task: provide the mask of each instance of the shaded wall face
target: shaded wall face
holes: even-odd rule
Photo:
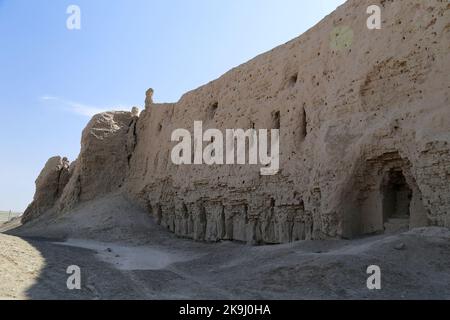
[[[410,225],[411,205],[412,191],[407,183],[402,171],[400,170],[391,170],[385,174],[381,190],[382,194],[383,226],[384,232],[394,232],[406,229],[409,229]]]
[[[409,219],[410,215],[410,207],[412,195],[412,191],[406,182],[404,175],[401,171],[390,171],[384,178],[382,188],[381,188],[383,200],[383,215],[384,223],[388,222],[391,219]]]

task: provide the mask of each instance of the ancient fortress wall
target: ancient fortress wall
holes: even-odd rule
[[[108,113],[95,116],[83,133],[81,156],[70,167],[60,158],[54,158],[41,175],[50,179],[44,188],[54,196],[47,200],[38,184],[35,200],[28,209],[24,220],[28,221],[47,212],[54,215],[66,214],[79,203],[119,190],[146,209],[159,223],[178,235],[198,240],[214,241],[225,239],[257,243],[283,243],[297,240],[349,237],[382,231],[406,222],[410,228],[427,225],[450,226],[450,147],[449,62],[450,4],[446,1],[370,1],[350,0],[305,34],[230,71],[218,79],[186,94],[175,104],[154,104],[148,92],[145,108],[138,117],[136,112]],[[194,121],[203,121],[203,129],[280,129],[280,172],[272,176],[261,176],[260,165],[174,165],[169,157],[176,142],[171,142],[172,131],[181,128],[193,131]],[[368,30],[366,8],[377,3],[382,9],[382,30]]]

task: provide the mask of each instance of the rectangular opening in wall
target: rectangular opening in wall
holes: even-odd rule
[[[307,134],[307,125],[308,125],[307,121],[307,117],[305,108],[303,106],[301,117],[301,135],[302,139],[306,138]]]
[[[272,128],[275,129],[280,129],[280,111],[277,111],[272,113]]]

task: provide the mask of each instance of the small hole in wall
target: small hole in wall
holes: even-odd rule
[[[290,77],[289,82],[289,87],[291,87],[291,88],[295,86],[298,80],[298,73],[296,73]]]
[[[302,200],[301,199],[300,203],[299,207],[300,205],[300,209],[303,213],[305,210],[304,201]]]
[[[272,113],[272,128],[275,129],[280,129],[280,111],[277,111]]]
[[[305,108],[304,107],[302,111],[301,122],[301,135],[303,140],[306,137],[307,133],[307,125],[308,125],[307,121],[307,117]]]
[[[162,124],[159,124],[158,127],[158,132],[161,132],[163,127]]]
[[[275,207],[275,200],[276,199],[272,198],[270,200],[270,207],[273,208]]]
[[[208,119],[210,120],[214,119],[215,114],[218,109],[219,105],[218,102],[214,102],[208,107],[207,114]]]

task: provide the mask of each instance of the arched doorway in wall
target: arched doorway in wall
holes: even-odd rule
[[[410,219],[411,202],[413,193],[412,190],[408,184],[402,170],[399,168],[393,168],[386,172],[381,184],[382,203],[383,227],[385,232],[394,232],[409,229]]]
[[[354,238],[360,236],[388,232],[395,232],[428,225],[428,213],[424,205],[421,192],[411,171],[412,166],[408,160],[401,158],[398,152],[392,152],[362,161],[355,174],[349,182],[345,197],[346,201],[343,207],[342,236],[346,238]]]

